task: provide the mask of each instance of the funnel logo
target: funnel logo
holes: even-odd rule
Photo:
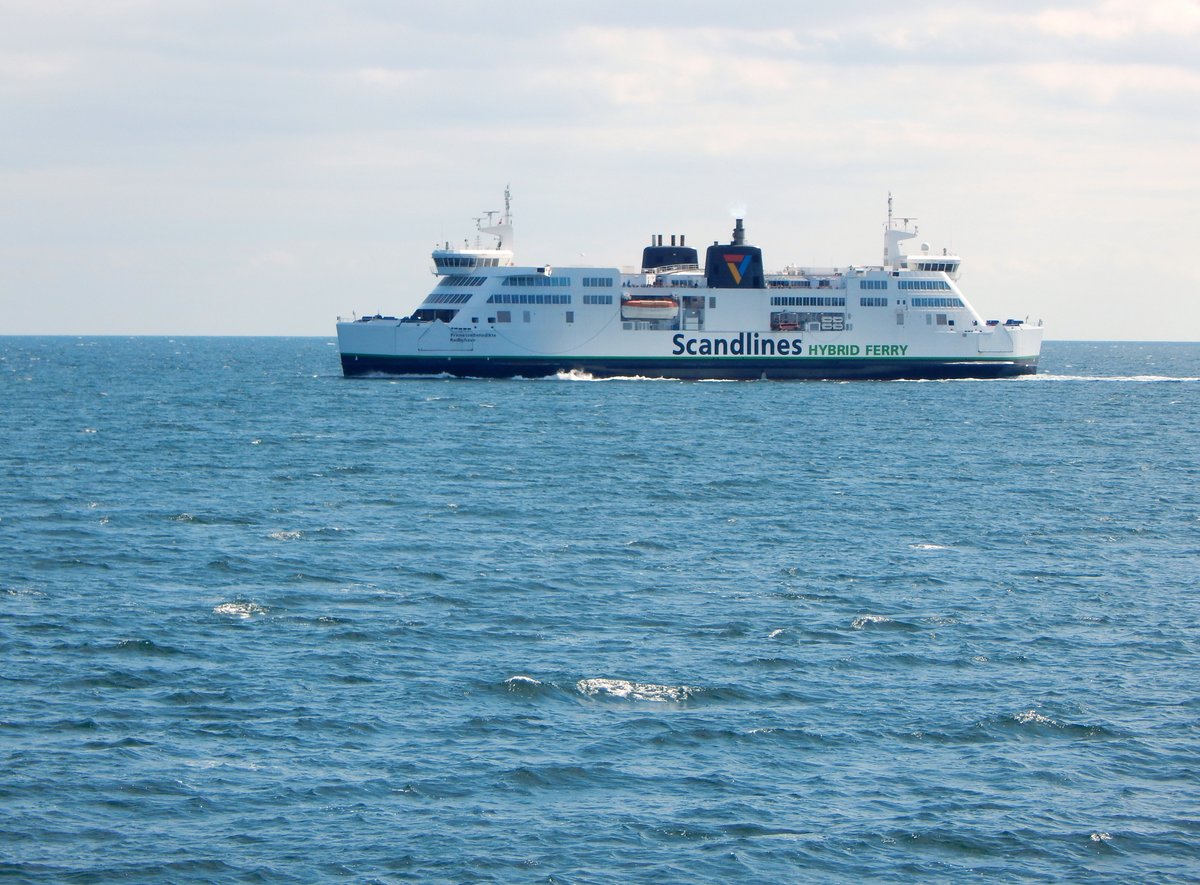
[[[722,257],[726,260],[727,265],[736,285],[740,285],[742,281],[743,276],[749,265],[751,258],[750,254],[726,254]]]

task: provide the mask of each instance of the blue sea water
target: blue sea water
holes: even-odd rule
[[[1040,376],[1004,381],[857,383],[683,383],[666,381],[343,379],[327,339],[0,338],[0,877],[18,881],[693,882],[842,881],[1195,881],[1200,875],[1200,344],[1047,343]]]

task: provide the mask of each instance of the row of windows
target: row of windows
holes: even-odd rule
[[[583,294],[583,304],[604,304],[609,305],[613,304],[613,295]]]
[[[503,286],[524,287],[569,287],[571,283],[570,277],[536,275],[506,276],[503,281]]]
[[[473,294],[469,293],[449,293],[435,292],[427,296],[423,303],[426,304],[457,304],[464,303],[470,300]]]
[[[928,280],[921,279],[917,280],[903,280],[899,281],[899,288],[903,290],[950,290],[951,287],[949,283],[943,280]]]
[[[815,281],[808,279],[797,279],[793,280],[789,279],[782,280],[778,279],[767,280],[767,288],[844,288],[840,285],[835,287],[832,280],[828,279],[819,279]]]
[[[960,298],[952,297],[913,297],[911,300],[911,306],[915,308],[963,308],[964,305]]]
[[[584,277],[582,283],[584,287],[612,287],[615,281],[609,277]]]
[[[869,280],[859,280],[859,289],[876,290],[887,290],[887,280],[871,279]]]
[[[771,306],[845,306],[845,298],[840,296],[772,296],[771,301]]]
[[[919,262],[917,266],[917,270],[924,271],[951,272],[958,270],[958,262],[952,262],[939,261],[935,262]]]
[[[862,296],[859,300],[860,306],[867,307],[886,307],[888,304],[888,298],[885,296]]]
[[[487,318],[489,323],[513,323],[512,312],[507,310],[496,311],[496,316]],[[565,311],[565,322],[569,324],[574,324],[574,311]],[[525,323],[531,323],[531,311],[523,311],[522,321]]]
[[[473,256],[437,256],[434,263],[439,267],[495,267],[499,265],[499,259]]]
[[[498,293],[490,296],[487,303],[506,304],[570,304],[572,300],[569,294],[520,294]]]
[[[485,281],[487,277],[479,276],[455,275],[448,275],[438,282],[438,286],[458,286],[462,287],[469,286],[473,287],[482,285]]]

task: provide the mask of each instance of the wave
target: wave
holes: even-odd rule
[[[174,656],[186,653],[178,649],[164,645],[160,645],[150,640],[125,639],[117,642],[113,648],[117,652],[156,657],[161,656]]]
[[[510,694],[528,698],[546,697],[558,693],[558,688],[552,683],[548,683],[526,675],[515,675],[505,680],[502,684],[503,689]]]
[[[215,614],[233,617],[240,619],[248,619],[255,615],[267,614],[267,609],[257,603],[240,601],[221,603],[213,608],[213,613]]]
[[[674,686],[649,683],[641,683],[618,679],[604,678],[589,678],[579,680],[576,684],[576,690],[585,697],[598,698],[617,698],[622,700],[645,701],[660,703],[681,703],[696,697],[698,689],[685,685]]]
[[[855,630],[876,629],[909,630],[915,629],[913,625],[881,615],[860,615],[852,620],[850,627]]]

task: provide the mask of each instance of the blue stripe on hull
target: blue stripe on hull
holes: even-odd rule
[[[567,371],[583,372],[596,377],[638,376],[674,378],[684,380],[852,380],[934,380],[964,378],[991,379],[1037,373],[1037,358],[964,360],[908,358],[899,360],[877,359],[743,359],[670,357],[590,358],[575,360],[464,356],[398,356],[341,354],[344,376],[349,377],[371,374],[412,375],[448,374],[463,377],[505,378],[510,377],[544,377]]]

